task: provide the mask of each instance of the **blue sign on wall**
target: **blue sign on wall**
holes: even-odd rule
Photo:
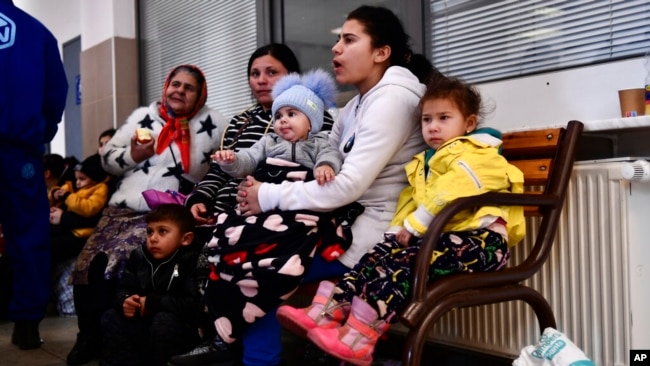
[[[75,78],[75,95],[76,105],[80,105],[81,103],[81,84],[80,75],[76,75]]]

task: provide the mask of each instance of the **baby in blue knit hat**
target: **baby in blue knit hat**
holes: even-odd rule
[[[222,170],[234,177],[242,178],[255,173],[256,179],[266,182],[277,183],[283,180],[307,180],[316,179],[321,186],[334,179],[342,164],[342,156],[338,149],[329,143],[328,132],[321,132],[325,110],[334,106],[336,91],[334,79],[325,70],[318,69],[307,72],[302,76],[294,73],[286,76],[276,82],[272,93],[274,100],[272,107],[273,123],[273,132],[264,136],[250,148],[237,152],[230,150],[219,150],[210,157],[219,164]]]

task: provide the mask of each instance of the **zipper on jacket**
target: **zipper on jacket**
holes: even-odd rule
[[[291,161],[294,162],[296,161],[295,153],[296,149],[296,142],[292,142],[292,148],[291,157]]]
[[[477,188],[480,189],[482,188],[482,185],[480,181],[471,168],[466,163],[462,161],[458,161],[458,165],[463,168],[474,182]]]
[[[167,291],[169,291],[169,290],[174,279],[174,278],[179,277],[178,264],[177,262],[174,267],[172,275],[170,278],[170,279],[169,283],[167,287]]]
[[[145,255],[144,258],[149,264],[151,269],[152,269],[150,278],[151,282],[153,288],[156,289],[155,276],[158,270],[164,265],[168,263],[178,254],[178,250],[176,250],[176,252],[167,260],[161,263],[156,267],[154,268],[153,264]],[[171,278],[170,283],[171,285],[171,280],[173,280],[174,274],[177,278],[178,274],[178,264],[175,264],[174,271],[174,272]],[[140,247],[143,252],[145,250]],[[169,286],[168,284],[168,288],[169,290]]]

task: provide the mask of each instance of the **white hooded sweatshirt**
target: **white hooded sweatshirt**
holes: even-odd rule
[[[285,182],[281,184],[262,183],[259,193],[259,202],[263,212],[275,209],[286,210],[305,209],[319,211],[329,211],[355,201],[363,205],[366,209],[356,220],[353,226],[353,244],[339,260],[348,267],[353,267],[366,252],[382,239],[383,232],[387,230],[396,208],[397,200],[401,191],[407,184],[404,167],[414,155],[426,148],[421,133],[418,104],[426,88],[408,69],[397,66],[388,68],[381,80],[362,97],[356,96],[342,108],[330,134],[330,143],[341,151],[344,161],[340,171],[332,182],[319,186],[316,181],[306,182]],[[351,150],[346,148],[352,139],[353,143]]]

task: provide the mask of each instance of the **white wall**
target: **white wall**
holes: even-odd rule
[[[528,127],[564,124],[573,118],[584,122],[621,117],[617,90],[643,87],[646,73],[642,58],[614,62],[564,71],[483,84],[479,87],[483,96],[494,104],[494,113],[486,119],[486,125],[506,131]]]
[[[48,28],[55,36],[61,45],[80,35],[80,5],[82,0],[58,0],[54,1],[32,0],[14,0],[15,5],[36,18]]]
[[[135,5],[134,0],[94,0],[94,1],[81,1],[81,33],[83,34],[81,47],[82,51],[90,48],[108,39],[115,37],[129,38],[134,39],[136,35],[135,10]]]
[[[42,23],[52,32],[59,42],[59,50],[62,55],[62,45],[67,42],[77,37],[81,34],[80,21],[80,6],[81,0],[58,0],[54,1],[32,0],[14,0],[14,4],[37,19]],[[59,125],[58,131],[50,145],[52,152],[66,157],[65,146],[65,121],[62,121]]]

